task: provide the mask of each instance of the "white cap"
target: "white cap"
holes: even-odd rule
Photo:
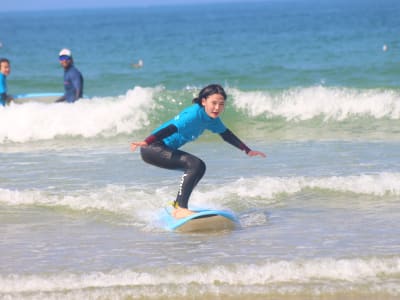
[[[70,49],[65,48],[61,50],[59,54],[59,56],[67,56],[72,57],[72,54]]]

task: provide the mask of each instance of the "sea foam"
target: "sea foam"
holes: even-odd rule
[[[277,131],[278,136],[291,136],[295,137],[310,136],[310,129],[319,129],[324,131],[319,136],[325,137],[341,135],[345,131],[357,133],[357,137],[362,133],[375,138],[387,134],[392,138],[398,137],[399,128],[397,122],[400,118],[400,94],[393,90],[362,90],[317,86],[313,87],[293,88],[279,92],[267,90],[255,91],[243,91],[236,88],[226,88],[228,95],[228,103],[226,111],[222,117],[227,124],[231,124],[240,118],[243,124],[258,122],[254,128],[263,128],[250,133],[260,138],[266,134],[271,137],[271,130],[283,128],[283,132]],[[149,131],[175,116],[182,108],[191,105],[191,98],[199,92],[194,88],[176,91],[168,90],[163,87],[136,87],[123,95],[112,97],[95,98],[79,101],[73,104],[59,103],[48,104],[31,102],[24,104],[14,104],[8,107],[0,107],[0,144],[15,143],[22,143],[58,139],[87,139],[98,138],[105,139],[145,129]],[[329,123],[329,126],[320,126],[324,123]]]
[[[281,117],[287,120],[302,121],[312,119],[316,117],[321,117],[325,120],[340,121],[356,117],[370,117],[378,119],[385,118],[398,120],[400,117],[400,97],[399,93],[393,90],[383,90],[379,89],[373,90],[359,90],[347,88],[336,88],[332,87],[314,86],[316,87],[294,88],[280,92],[260,91],[246,92],[235,89],[229,90],[233,97],[235,106],[247,112],[252,116],[277,117]]]
[[[153,105],[153,93],[156,89],[135,87],[135,89],[129,91],[124,95],[118,97],[98,98],[94,98],[86,100],[81,100],[73,104],[63,103],[46,104],[42,103],[32,102],[24,104],[12,104],[10,107],[0,108],[0,143],[11,142],[22,142],[53,139],[61,136],[91,138],[98,136],[113,136],[131,132],[136,129],[140,129],[149,122],[147,111],[151,109]]]
[[[346,176],[306,177],[302,176],[294,177],[265,177],[243,178],[218,186],[204,183],[192,193],[191,203],[207,207],[224,208],[230,203],[241,203],[245,201],[255,201],[264,206],[279,202],[281,195],[292,195],[308,189],[319,190],[325,190],[338,193],[349,193],[361,195],[368,195],[373,197],[400,196],[400,173],[383,172],[376,174],[366,174]],[[146,209],[150,212],[165,206],[176,195],[176,187],[172,186],[156,189],[150,186],[148,187],[141,185],[136,187],[128,187],[121,185],[110,185],[100,188],[71,192],[58,192],[33,189],[31,190],[13,190],[0,188],[0,203],[12,206],[28,205],[54,207],[63,207],[79,211],[105,211],[117,214],[134,214],[138,210],[142,212]],[[143,202],[147,203],[146,208],[143,208]]]
[[[69,273],[34,275],[0,275],[0,295],[27,293],[88,293],[93,292],[97,289],[126,289],[127,295],[135,291],[137,296],[162,296],[166,291],[169,296],[185,296],[185,292],[189,291],[178,287],[190,287],[190,295],[200,295],[206,291],[217,294],[228,288],[237,295],[261,292],[266,294],[271,293],[277,293],[285,295],[304,293],[312,295],[331,294],[347,291],[370,293],[378,292],[390,295],[400,295],[400,283],[398,279],[400,272],[400,261],[399,257],[359,258],[340,259],[328,258],[287,261],[286,260],[261,262],[257,264],[245,264],[241,263],[215,266],[211,265],[193,266],[177,265],[164,268],[137,270],[114,270],[103,272],[94,272],[81,274]]]

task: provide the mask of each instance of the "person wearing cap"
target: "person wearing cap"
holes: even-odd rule
[[[71,50],[65,48],[60,51],[59,56],[60,65],[64,68],[64,86],[65,92],[63,96],[56,100],[56,102],[67,102],[72,103],[83,97],[83,77],[81,73],[74,65]]]
[[[6,77],[10,74],[11,70],[10,62],[8,59],[4,58],[0,58],[0,105],[5,106],[10,103],[10,102],[13,98],[9,95],[7,93],[7,84]]]

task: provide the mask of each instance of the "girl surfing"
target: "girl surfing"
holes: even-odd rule
[[[184,172],[174,205],[173,216],[178,219],[186,217],[193,213],[188,207],[189,198],[194,188],[204,175],[206,168],[205,163],[197,157],[189,153],[179,150],[179,148],[185,144],[198,138],[206,129],[218,134],[228,143],[243,151],[249,156],[256,156],[267,157],[263,152],[252,150],[247,146],[232,132],[221,121],[220,116],[224,109],[227,96],[223,88],[219,85],[215,84],[211,84],[203,88],[195,99],[193,99],[193,105],[185,109],[172,119],[168,121],[155,130],[143,141],[131,143],[131,150],[135,151],[137,147],[140,147],[141,155],[143,160],[148,163],[163,168],[173,170],[180,170]]]

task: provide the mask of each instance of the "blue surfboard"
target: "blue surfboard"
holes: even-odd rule
[[[12,100],[16,103],[21,104],[32,102],[47,103],[53,103],[62,96],[65,94],[63,93],[54,92],[52,93],[34,93],[18,94],[13,96],[14,100]],[[85,95],[83,95],[83,98],[89,98]]]
[[[27,93],[25,94],[20,94],[14,95],[15,100],[16,99],[25,98],[33,98],[50,97],[58,97],[63,95],[63,93]]]
[[[185,218],[179,219],[174,218],[171,214],[173,207],[167,207],[162,211],[161,216],[161,221],[165,229],[172,231],[189,232],[219,231],[224,230],[231,230],[239,226],[239,221],[233,212],[226,210],[198,209],[190,209],[197,212]]]
[[[50,103],[54,103],[57,99],[63,95],[65,95],[62,93],[28,93],[24,94],[18,94],[13,96],[14,98],[14,102],[17,103],[22,104],[30,102]]]

